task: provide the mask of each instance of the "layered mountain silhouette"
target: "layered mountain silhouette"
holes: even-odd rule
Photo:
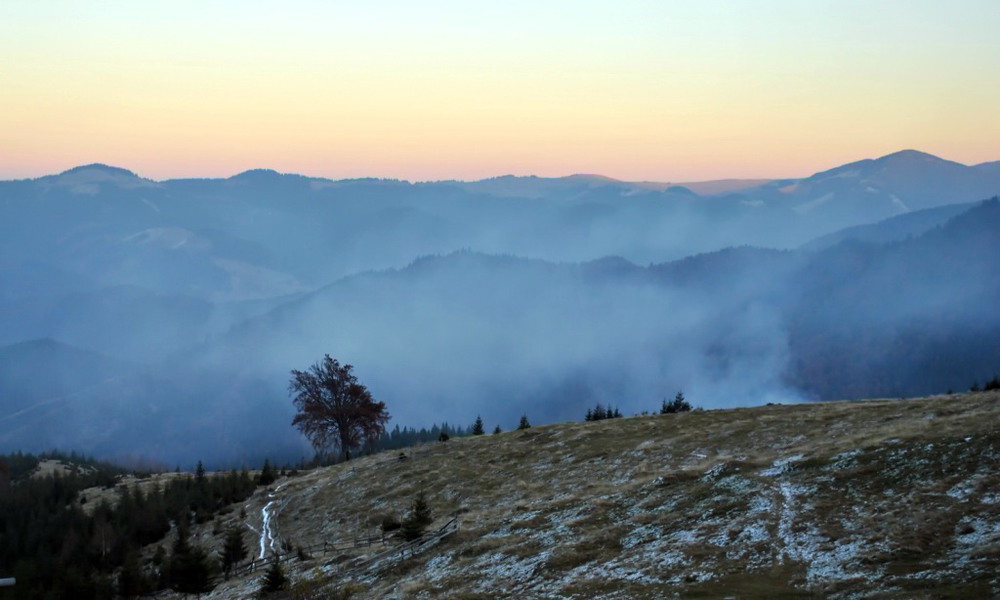
[[[631,413],[654,409],[681,388],[694,403],[710,408],[771,402],[925,394],[965,388],[1000,371],[997,265],[1000,257],[1000,206],[988,199],[1000,191],[1000,172],[993,163],[969,167],[910,150],[873,160],[860,161],[802,179],[775,181],[713,195],[581,175],[564,178],[504,177],[476,182],[332,181],[255,169],[227,179],[150,181],[123,169],[94,164],[34,180],[0,182],[0,441],[6,449],[45,450],[55,446],[112,456],[142,456],[158,460],[240,462],[273,447],[295,458],[310,452],[290,427],[289,370],[304,368],[327,353],[349,363],[400,424],[460,423],[477,415],[513,426],[524,411],[536,422],[577,419],[598,400]]]

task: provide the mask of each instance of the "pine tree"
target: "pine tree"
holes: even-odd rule
[[[472,430],[472,435],[482,435],[485,433],[483,423],[481,416],[477,415],[477,417],[473,425]]]
[[[287,587],[288,581],[281,566],[280,561],[275,558],[265,575],[263,579],[260,591],[264,594],[274,593],[283,590]]]
[[[420,492],[414,500],[410,508],[410,512],[402,524],[402,533],[404,538],[408,541],[416,539],[423,535],[426,528],[433,520],[432,513],[428,504],[424,493]]]
[[[531,426],[526,415],[527,414],[523,414],[520,419],[518,427],[519,430],[527,429],[531,427]]]
[[[502,433],[502,430],[500,426],[498,424],[493,431],[493,433],[494,435]]]
[[[226,530],[221,561],[224,574],[227,581],[233,567],[246,558],[248,552],[244,542],[242,534],[238,527],[231,526]]]
[[[690,411],[692,407],[685,398],[683,392],[678,391],[673,401],[669,402],[665,399],[663,400],[660,412],[660,414],[669,414]]]
[[[185,594],[200,594],[211,590],[211,572],[205,551],[200,546],[189,544],[186,528],[180,527],[178,531],[178,538],[174,545],[173,552],[168,563],[169,575],[169,584],[172,590]]]
[[[140,559],[138,551],[132,546],[125,554],[118,580],[117,591],[118,595],[127,598],[135,598],[148,592],[149,588],[149,581],[143,572],[140,563]]]
[[[264,486],[268,486],[276,480],[276,477],[268,459],[265,458],[259,478],[259,485]]]

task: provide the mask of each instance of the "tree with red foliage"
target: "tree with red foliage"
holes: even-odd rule
[[[344,460],[349,460],[351,449],[359,447],[364,441],[373,442],[385,431],[385,426],[390,417],[383,402],[375,402],[366,387],[358,382],[352,371],[352,365],[342,365],[336,360],[325,354],[325,358],[305,371],[292,370],[289,389],[298,412],[292,422],[311,442],[315,449],[320,453],[336,444]]]

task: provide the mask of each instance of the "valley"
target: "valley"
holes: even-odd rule
[[[968,166],[911,150],[840,166],[802,179],[752,182],[735,186],[652,186],[593,176],[550,178],[505,176],[473,182],[335,181],[254,169],[226,179],[152,181],[120,168],[92,164],[34,180],[0,182],[0,447],[38,452],[64,447],[115,460],[227,467],[260,464],[267,456],[296,464],[313,452],[289,426],[288,374],[328,353],[355,366],[360,379],[389,407],[395,425],[422,427],[445,421],[467,425],[476,415],[509,430],[525,412],[538,424],[572,420],[598,401],[637,415],[680,389],[705,408],[875,397],[913,396],[964,390],[995,375],[1000,364],[1000,320],[994,302],[1000,295],[1000,210],[995,200],[1000,178],[991,164]]]

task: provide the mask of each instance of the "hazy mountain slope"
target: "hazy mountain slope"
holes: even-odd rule
[[[402,424],[471,420],[477,411],[509,427],[526,410],[539,422],[576,418],[593,402],[614,403],[627,413],[655,408],[661,398],[684,388],[696,402],[716,406],[794,399],[909,394],[964,388],[996,370],[994,287],[996,227],[983,213],[938,235],[928,231],[905,243],[833,246],[815,254],[723,246],[751,242],[793,247],[846,219],[852,226],[871,217],[857,197],[861,185],[878,184],[878,198],[907,191],[900,178],[917,169],[958,194],[990,176],[989,168],[961,166],[911,151],[815,175],[799,189],[787,181],[723,196],[701,197],[687,190],[655,191],[598,177],[506,178],[477,183],[315,179],[257,169],[226,179],[153,182],[112,166],[91,165],[32,181],[0,182],[0,344],[45,337],[145,364],[167,382],[155,398],[205,411],[204,439],[179,452],[206,459],[222,451],[223,414],[233,428],[257,426],[254,413],[263,411],[278,422],[291,419],[286,387],[289,369],[306,367],[327,352],[356,365],[359,374]],[[147,446],[168,450],[185,426],[179,419],[151,434]],[[145,376],[112,396],[139,406],[151,385]],[[880,227],[879,240],[898,238],[898,221]],[[279,443],[300,453],[289,430]],[[252,447],[241,438],[226,455]]]
[[[297,560],[294,549],[284,567],[294,584],[310,582],[329,595],[351,582],[359,598],[583,597],[588,598],[754,597],[894,598],[993,597],[999,589],[1000,546],[1000,439],[995,428],[1000,402],[997,392],[918,399],[760,407],[563,424],[425,445],[407,451],[401,461],[393,451],[279,480],[271,490],[261,490],[244,505],[250,526],[260,531],[261,509],[270,502],[276,535],[293,548],[305,548],[310,558]],[[386,515],[401,518],[419,491],[426,494],[438,527],[457,516],[459,532],[412,553],[387,555],[373,564],[364,560],[398,544],[353,547],[352,541],[375,532]],[[220,584],[207,598],[246,598],[259,584],[259,572]],[[209,523],[194,531],[194,539],[212,549],[222,542]],[[234,510],[217,527],[239,522]]]
[[[404,423],[440,415],[452,421],[477,412],[508,427],[525,410],[545,421],[575,418],[593,402],[616,403],[627,413],[655,407],[659,399],[681,389],[709,407],[797,399],[909,395],[964,388],[1000,369],[1000,318],[995,305],[1000,286],[993,275],[1000,266],[1000,207],[991,202],[978,206],[944,226],[907,241],[884,245],[843,244],[817,253],[782,252],[749,248],[732,249],[645,268],[614,258],[576,266],[468,253],[424,258],[403,269],[348,278],[238,328],[205,351],[218,369],[225,369],[230,355],[240,356],[240,368],[272,376],[274,394],[279,396],[290,366],[306,366],[327,352],[354,363],[360,376]]]
[[[859,161],[815,174],[805,179],[777,181],[742,193],[748,200],[776,209],[780,207],[801,217],[788,223],[798,222],[811,237],[800,238],[797,245],[819,236],[859,224],[871,223],[908,212],[950,204],[972,202],[996,195],[1000,189],[1000,181],[992,170],[966,166],[913,150],[906,150],[878,158]]]
[[[36,340],[0,348],[0,447],[30,452],[69,449],[101,457],[151,459],[190,466],[202,458],[217,464],[259,463],[266,455],[301,456],[307,450],[291,429],[274,424],[291,422],[291,408],[253,397],[251,382],[215,379],[219,374],[166,368],[157,370],[118,360],[49,340]],[[230,394],[240,389],[239,398]]]
[[[960,390],[1000,369],[1000,311],[995,303],[1000,293],[1000,202],[987,201],[921,236],[884,246],[847,243],[817,254],[791,287],[802,292],[791,315],[789,346],[793,361],[789,382],[798,389],[827,398],[913,395],[948,389]]]
[[[123,169],[94,164],[35,180],[0,182],[0,249],[9,262],[30,260],[72,270],[76,275],[106,285],[130,285],[212,299],[233,300],[282,296],[364,270],[402,267],[417,256],[466,249],[559,261],[588,261],[615,254],[644,265],[741,244],[791,248],[841,228],[868,223],[912,209],[978,200],[1000,192],[1000,174],[986,166],[967,167],[911,150],[834,169],[800,180],[785,180],[721,196],[701,197],[687,190],[656,191],[596,176],[574,176],[562,178],[503,177],[475,182],[431,182],[415,184],[374,179],[333,181],[256,169],[225,179],[150,181]]]
[[[276,392],[291,367],[307,366],[327,352],[354,363],[360,376],[403,422],[471,419],[476,412],[510,427],[524,410],[543,422],[578,417],[587,404],[612,402],[628,413],[657,406],[661,398],[682,388],[709,402],[743,403],[797,396],[779,383],[783,360],[783,340],[772,335],[781,320],[770,305],[749,301],[759,289],[748,274],[744,289],[713,302],[700,288],[679,280],[676,285],[650,276],[650,272],[625,262],[565,265],[468,253],[421,259],[405,269],[349,278],[235,329],[211,349],[211,360],[223,370],[234,352],[241,356],[239,367],[274,375]],[[705,272],[698,279],[705,285],[727,279],[727,273]]]
[[[442,421],[464,423],[481,414],[488,424],[511,428],[525,412],[537,423],[579,419],[594,403],[613,404],[627,415],[658,408],[660,401],[682,389],[692,402],[709,408],[802,400],[912,395],[963,389],[1000,371],[1000,319],[995,300],[1000,294],[1000,205],[989,201],[918,237],[890,244],[843,243],[816,253],[735,248],[644,268],[616,257],[576,265],[468,252],[421,258],[404,269],[359,274],[288,302],[110,387],[99,387],[85,397],[96,409],[79,416],[89,426],[64,432],[66,447],[142,454],[157,460],[237,461],[277,448],[293,461],[309,453],[289,425],[293,411],[286,389],[290,370],[306,368],[327,353],[354,365],[358,377],[387,405],[397,424],[421,426]],[[108,417],[131,423],[131,430],[102,429],[97,437],[89,437]],[[52,360],[54,370],[70,382],[77,365]]]
[[[909,237],[920,235],[973,208],[976,203],[964,203],[943,206],[906,213],[874,223],[850,227],[811,241],[801,247],[807,250],[818,250],[825,249],[847,240],[878,244],[905,240]]]

